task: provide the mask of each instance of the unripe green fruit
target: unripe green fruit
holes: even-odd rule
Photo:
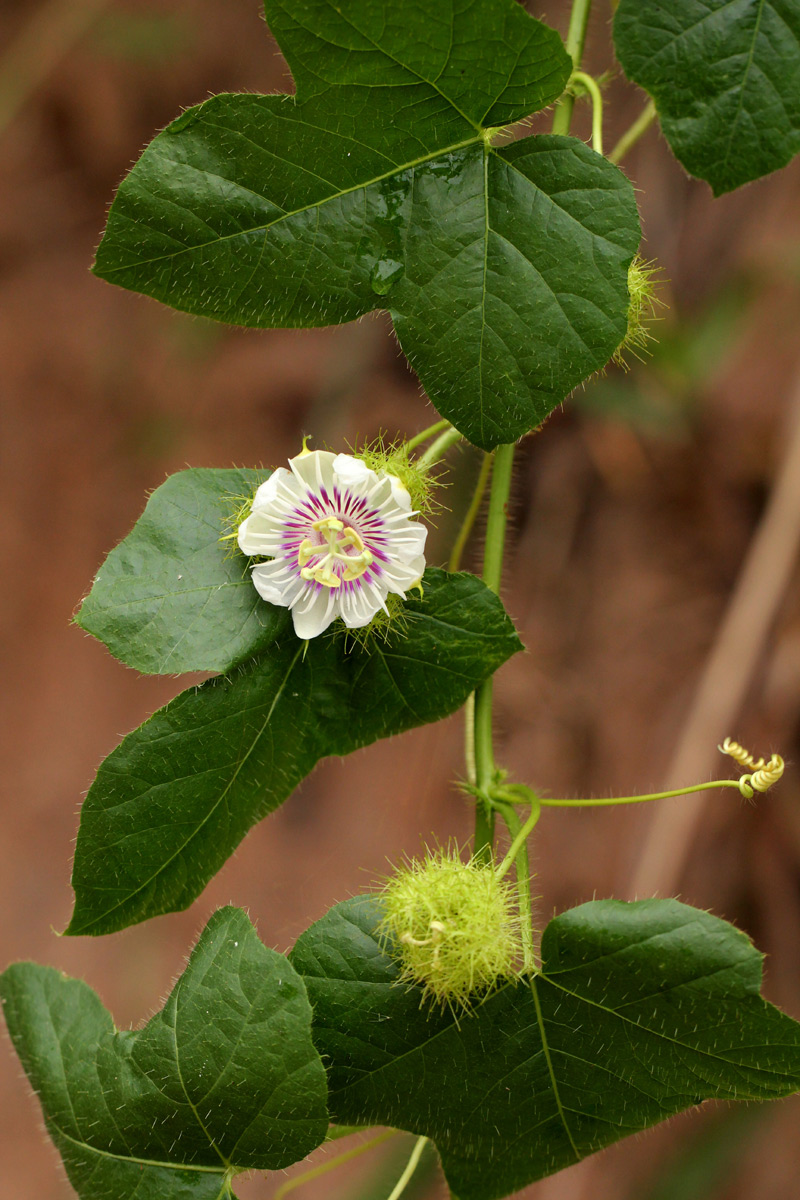
[[[389,951],[402,965],[401,980],[423,986],[425,997],[450,1008],[468,1009],[483,993],[515,975],[521,949],[512,887],[498,878],[493,864],[480,861],[463,862],[454,848],[431,853],[422,861],[412,860],[389,879],[383,890],[384,916],[379,932]]]

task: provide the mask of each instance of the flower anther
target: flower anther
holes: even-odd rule
[[[250,513],[238,528],[238,544],[243,553],[271,559],[252,567],[252,580],[262,599],[291,609],[295,632],[303,640],[320,635],[339,617],[349,629],[363,628],[380,610],[387,611],[386,599],[390,593],[405,598],[406,592],[418,583],[425,568],[424,548],[428,529],[414,518],[409,493],[396,477],[384,471],[374,471],[355,456],[305,449],[284,468],[279,468],[257,489]]]

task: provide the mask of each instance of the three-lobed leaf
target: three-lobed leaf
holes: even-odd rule
[[[382,912],[376,899],[361,897],[337,906],[302,935],[289,957],[306,982],[314,1013],[314,1040],[329,1067],[330,1103],[334,1121],[388,1124],[430,1136],[436,1143],[449,1184],[460,1200],[495,1200],[631,1134],[709,1098],[759,1100],[787,1095],[800,1087],[800,1025],[760,998],[761,956],[745,936],[725,921],[672,900],[594,901],[555,917],[542,936],[542,973],[501,988],[460,1018],[421,1004],[419,990],[398,985],[399,968],[375,932]]]
[[[250,498],[270,472],[241,469],[189,469],[172,475],[154,491],[133,530],[107,557],[76,617],[77,624],[104,643],[119,660],[143,673],[221,672],[265,649],[287,627],[287,611],[262,602],[252,585],[246,559],[234,548],[227,554],[221,543],[226,524],[239,504]]]
[[[663,130],[676,156],[690,173],[709,182],[717,196],[786,165],[800,149],[800,6],[793,0],[620,0],[613,27],[617,54],[628,77],[646,89],[655,100]]]
[[[218,911],[209,922],[163,1009],[138,1032],[117,1031],[101,1000],[86,984],[32,963],[14,964],[0,978],[0,995],[11,1038],[42,1105],[46,1126],[61,1154],[69,1179],[82,1200],[219,1200],[233,1196],[231,1178],[240,1169],[279,1170],[304,1157],[323,1141],[327,1130],[325,1071],[311,1039],[311,1011],[302,980],[283,956],[263,946],[243,911],[230,908]]]
[[[550,104],[561,94],[573,66],[557,34],[526,14],[516,0],[416,0],[399,8],[389,0],[267,0],[267,18],[295,76],[297,96],[220,95],[186,112],[154,140],[118,191],[94,268],[101,277],[190,312],[253,327],[340,324],[381,306],[391,313],[401,345],[436,406],[473,442],[486,447],[513,440],[537,425],[579,382],[604,365],[626,334],[627,268],[641,237],[633,191],[620,171],[575,139],[543,135],[508,146],[492,145],[492,129],[509,125]]]
[[[274,641],[266,654],[182,694],[128,736],[103,763],[83,805],[73,870],[75,907],[68,934],[102,934],[190,905],[254,824],[278,807],[323,756],[347,754],[376,740],[447,716],[522,645],[498,598],[476,577],[430,569],[423,578],[423,596],[406,601],[400,620],[387,637],[356,645],[341,635],[319,637],[306,645],[289,630]]]

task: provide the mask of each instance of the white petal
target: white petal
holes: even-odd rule
[[[406,592],[418,583],[425,570],[425,559],[422,555],[406,563],[396,561],[389,564],[384,564],[382,568],[382,575],[387,584],[388,590],[404,596]]]
[[[366,591],[364,587],[357,584],[339,598],[338,607],[344,624],[349,628],[361,628],[368,624],[382,606],[382,601],[385,596],[385,591],[379,587],[377,588],[378,596]]]
[[[409,492],[396,476],[388,474],[391,483],[392,491],[392,497],[399,506],[406,512],[410,512],[411,508],[411,498]]]
[[[252,510],[265,507],[269,507],[275,502],[280,483],[292,478],[289,471],[282,467],[276,469],[259,487],[253,500]]]
[[[276,515],[263,509],[253,511],[238,528],[238,545],[245,555],[264,555],[271,556],[278,555],[281,551],[286,517],[282,514]]]
[[[375,479],[375,473],[371,471],[363,461],[350,455],[340,454],[333,461],[333,470],[341,486],[345,488],[356,488],[368,481],[371,475]]]
[[[304,640],[316,637],[327,629],[337,615],[334,590],[313,585],[307,588],[303,595],[292,607],[292,616],[296,635]]]
[[[427,537],[427,528],[419,523],[409,521],[403,529],[390,531],[389,540],[389,552],[392,558],[407,563],[412,559],[416,559],[423,554]]]
[[[314,451],[309,453],[299,455],[289,461],[290,468],[296,479],[308,490],[318,492],[323,488],[331,490],[334,482],[333,475],[333,463],[336,457],[333,453],[325,451]]]
[[[289,602],[286,596],[287,587],[291,582],[291,575],[287,580],[281,577],[286,573],[284,565],[279,561],[273,561],[268,563],[260,564],[254,567],[251,574],[254,585],[259,594],[264,600],[277,605],[287,606]]]

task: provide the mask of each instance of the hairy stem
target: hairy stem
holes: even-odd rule
[[[511,804],[498,803],[497,806],[506,824],[512,839],[511,846],[497,873],[500,878],[506,873],[513,861],[515,865],[516,886],[524,971],[536,970],[535,951],[533,937],[531,896],[530,887],[530,870],[527,843],[527,838],[535,824],[540,812],[538,805],[532,810],[531,819],[524,826]]]
[[[683,788],[669,790],[661,792],[620,797],[598,798],[579,798],[553,799],[539,796],[538,803],[543,807],[605,807],[649,802],[697,793],[702,791],[726,788],[735,788],[741,792],[740,781],[729,779],[691,785]],[[498,799],[516,804],[531,803],[529,789],[522,787],[518,789],[514,787],[503,788],[497,790]]]
[[[531,813],[524,825],[518,825],[510,847],[503,861],[496,872],[498,878],[503,878],[515,861],[520,850],[525,844],[528,837],[538,822],[541,810],[538,798],[529,801],[531,808]]]
[[[418,464],[423,467],[430,467],[439,461],[446,453],[448,449],[462,438],[460,432],[448,424],[448,426],[418,459]]]
[[[494,813],[488,796],[495,776],[492,722],[493,680],[489,678],[475,692],[474,748],[476,785],[480,794],[476,804],[475,836],[473,850],[475,855],[488,857],[491,852],[494,830]],[[505,545],[507,510],[513,467],[514,443],[499,446],[495,451],[486,532],[483,572],[483,581],[495,594],[499,594]]]
[[[406,442],[406,450],[411,451],[420,445],[445,429],[449,428],[450,424],[446,419],[442,419],[421,431]]]
[[[657,116],[657,111],[654,101],[650,100],[638,118],[620,138],[607,157],[611,163],[618,164],[633,146],[654,122]]]
[[[572,58],[575,69],[579,69],[582,57],[591,5],[591,0],[574,0],[565,45],[567,52]],[[552,133],[565,135],[569,133],[574,105],[574,96],[567,90],[558,101],[554,114],[552,126]]]
[[[484,453],[483,459],[473,496],[454,543],[448,565],[448,570],[454,572],[459,570],[462,554],[472,532],[485,492],[491,470],[492,458],[489,453]]]

